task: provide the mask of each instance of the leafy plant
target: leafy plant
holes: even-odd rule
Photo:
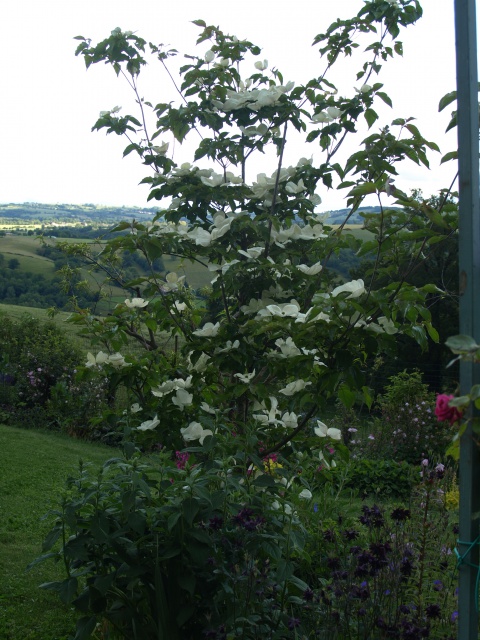
[[[355,489],[362,498],[379,496],[390,499],[408,500],[416,481],[412,468],[407,462],[398,462],[394,460],[372,460],[362,458],[350,460],[345,469],[340,465],[328,472],[334,483],[339,476],[345,487]]]
[[[234,631],[245,638],[257,638],[259,633],[272,637],[285,637],[294,607],[293,597],[307,588],[295,575],[293,558],[301,556],[304,543],[303,528],[290,506],[275,494],[277,485],[269,475],[262,474],[249,482],[248,475],[229,472],[220,460],[207,468],[193,464],[184,456],[178,456],[176,466],[161,455],[158,461],[146,464],[138,459],[108,461],[99,475],[93,476],[81,466],[78,477],[70,479],[61,509],[55,513],[56,523],[44,542],[45,555],[36,562],[54,557],[63,562],[69,575],[64,580],[44,584],[43,588],[56,590],[63,602],[74,605],[81,614],[75,639],[89,638],[99,620],[106,619],[120,638],[177,638],[222,637]],[[59,552],[50,551],[58,540],[62,541]]]
[[[390,384],[386,386],[385,393],[377,397],[377,404],[381,414],[369,422],[364,431],[370,434],[366,437],[357,433],[352,442],[357,455],[364,455],[368,457],[401,461],[417,464],[425,457],[441,460],[455,430],[449,423],[439,423],[435,415],[435,394],[428,391],[427,385],[423,384],[420,371],[407,372],[405,371],[390,378]]]

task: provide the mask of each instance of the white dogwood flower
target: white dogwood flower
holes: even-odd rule
[[[162,156],[166,155],[167,152],[169,147],[169,143],[167,142],[162,141],[160,145],[158,146],[153,146],[152,148],[154,152],[158,155],[162,155]]]
[[[261,61],[257,61],[254,65],[255,68],[262,71],[266,69],[268,66],[268,60],[264,59],[266,60]]]
[[[329,437],[335,440],[341,440],[341,431],[336,428],[330,428],[321,421],[317,420],[317,424],[318,426],[314,428],[314,433],[319,437]]]
[[[193,394],[188,393],[185,389],[177,389],[175,397],[172,398],[172,402],[182,410],[187,406],[191,405],[193,398]]]
[[[167,289],[171,291],[177,290],[178,288],[182,287],[186,276],[180,276],[175,272],[171,272],[166,275],[165,280],[166,280],[164,286]]]
[[[206,437],[214,433],[209,429],[204,429],[200,423],[196,422],[191,422],[188,427],[179,429],[183,438],[186,442],[198,440],[202,446],[203,442]]]
[[[194,331],[193,330],[193,334],[200,337],[214,337],[217,335],[220,328],[220,321],[215,324],[208,322],[201,328]]]
[[[306,275],[315,275],[319,273],[322,269],[322,263],[318,262],[310,266],[308,266],[304,264],[297,265],[297,269]]]
[[[307,386],[311,385],[311,382],[306,382],[302,379],[300,379],[289,383],[284,389],[280,389],[279,393],[287,396],[291,396],[298,392],[302,390]]]
[[[293,412],[286,412],[281,416],[281,421],[286,428],[296,428],[298,425],[298,419],[297,415]]]
[[[142,424],[137,427],[137,430],[144,431],[150,431],[155,429],[158,424],[160,424],[160,419],[159,421],[156,414],[153,419],[145,421]]]
[[[249,384],[252,379],[254,378],[255,374],[255,368],[252,373],[242,374],[238,373],[234,374],[234,377],[236,377],[242,382],[246,384]]]
[[[149,303],[149,302],[143,299],[144,298],[134,297],[135,298],[125,300],[125,305],[130,308],[142,308],[146,307]]]
[[[209,50],[205,53],[204,58],[205,62],[209,63],[213,61],[215,57],[215,53],[211,50]]]
[[[361,279],[351,281],[337,287],[332,291],[331,296],[334,297],[338,296],[341,293],[348,292],[349,294],[345,299],[352,299],[360,297],[365,291],[364,281]]]
[[[305,488],[300,492],[298,497],[301,499],[310,500],[313,496],[313,495],[310,490],[309,490]]]
[[[105,363],[108,359],[108,354],[107,354],[102,351],[101,351],[95,356],[93,356],[93,354],[89,352],[87,354],[87,360],[86,365],[87,367],[91,367],[101,365]]]
[[[108,357],[106,362],[116,368],[123,368],[121,367],[131,366],[131,363],[127,363],[124,358],[119,352],[116,353],[108,356]]]

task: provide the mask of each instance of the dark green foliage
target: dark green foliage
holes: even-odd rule
[[[33,306],[41,308],[46,308],[54,306],[58,308],[63,308],[67,306],[69,298],[61,289],[61,285],[60,278],[47,279],[44,275],[27,272],[22,272],[17,269],[10,268],[0,271],[0,301],[6,304],[14,304],[20,306]]]
[[[190,640],[216,636],[216,632],[240,630],[243,639],[288,637],[289,622],[307,585],[294,576],[293,555],[301,555],[304,539],[301,523],[275,510],[272,493],[275,483],[271,480],[269,490],[259,491],[254,484],[242,486],[239,475],[224,475],[215,463],[208,470],[186,464],[185,457],[174,466],[165,456],[148,466],[137,459],[129,461],[118,459],[107,462],[99,475],[91,475],[81,468],[79,476],[68,481],[68,494],[57,514],[56,523],[44,542],[45,557],[61,557],[69,573],[65,580],[43,584],[43,588],[56,591],[63,602],[74,606],[81,616],[77,625],[76,640],[89,639],[97,621],[106,619],[122,638]],[[51,551],[58,540],[65,540],[58,554]],[[271,636],[271,631],[278,627],[280,635]]]
[[[2,348],[0,355],[0,402],[4,419],[26,426],[44,426],[57,429],[61,426],[68,431],[73,424],[80,422],[84,426],[89,418],[94,404],[103,404],[104,392],[101,384],[92,385],[76,382],[75,378],[77,369],[84,361],[83,351],[53,322],[44,322],[27,315],[18,320],[1,314],[0,331],[0,341]]]
[[[334,483],[343,482],[345,488],[355,489],[360,497],[380,497],[384,499],[393,499],[408,500],[414,485],[418,478],[410,465],[405,462],[398,462],[391,460],[352,459],[347,465],[341,465],[329,471]]]

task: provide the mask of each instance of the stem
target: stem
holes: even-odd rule
[[[289,121],[285,122],[283,136],[281,145],[280,150],[275,184],[270,215],[269,227],[268,232],[268,237],[265,248],[264,258],[267,258],[269,253],[271,232],[273,224],[273,217],[275,212],[276,200],[278,193],[278,188],[279,184],[281,167],[282,167],[284,148],[285,148],[286,136],[288,122]]]

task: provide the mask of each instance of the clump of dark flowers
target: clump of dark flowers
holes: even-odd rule
[[[377,505],[370,506],[364,505],[357,521],[343,527],[329,525],[320,534],[323,540],[323,555],[318,571],[321,587],[317,589],[309,587],[302,596],[310,610],[309,615],[318,617],[319,637],[331,640],[350,638],[357,640],[371,640],[393,638],[400,640],[428,638],[447,640],[455,634],[455,621],[452,617],[454,555],[446,557],[447,567],[438,563],[438,549],[446,546],[445,535],[450,535],[452,528],[446,526],[441,512],[430,514],[421,510],[425,505],[421,501],[419,514],[413,513],[411,509],[396,507],[387,514]],[[455,537],[451,536],[451,547],[455,545]],[[435,480],[442,479],[436,473]],[[449,571],[453,579],[448,581]]]

